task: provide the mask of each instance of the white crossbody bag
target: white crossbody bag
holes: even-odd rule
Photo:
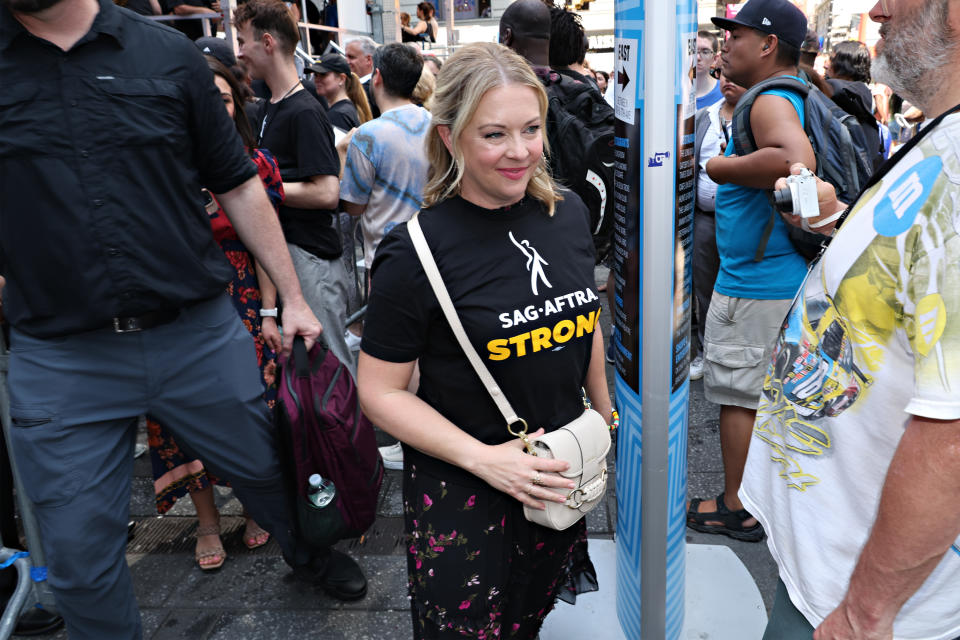
[[[574,490],[544,487],[567,497],[564,503],[545,501],[546,510],[539,510],[524,506],[524,515],[530,521],[555,530],[564,530],[577,522],[588,512],[598,505],[605,493],[607,476],[606,457],[611,444],[610,431],[603,417],[592,409],[587,409],[576,419],[554,431],[532,441],[527,438],[527,422],[517,415],[467,337],[443,281],[419,224],[417,215],[406,224],[415,249],[434,292],[457,340],[471,364],[503,416],[510,434],[522,439],[529,454],[547,458],[562,459],[570,463],[569,469],[559,474],[543,474],[561,476],[576,483]]]

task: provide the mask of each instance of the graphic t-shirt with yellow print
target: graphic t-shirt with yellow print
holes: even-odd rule
[[[860,198],[820,262],[812,268],[784,322],[765,381],[741,491],[744,506],[762,522],[769,536],[769,546],[793,602],[815,627],[842,601],[854,566],[874,522],[887,467],[912,415],[945,420],[960,420],[960,115],[948,116]],[[901,610],[895,624],[895,638],[946,640],[960,636],[960,541]]]

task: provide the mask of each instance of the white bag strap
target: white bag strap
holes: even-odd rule
[[[511,433],[520,436],[509,427],[517,423],[522,423],[521,434],[526,432],[526,422],[519,418],[484,364],[479,355],[467,337],[438,269],[418,221],[416,214],[407,224],[408,231],[420,261],[447,320],[458,342],[507,423]]]

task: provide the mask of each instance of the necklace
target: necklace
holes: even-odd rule
[[[299,78],[295,84],[290,87],[277,102],[281,102],[288,97],[289,97],[294,90],[301,85]]]
[[[298,79],[295,84],[291,86],[276,103],[271,100],[267,101],[267,104],[264,110],[264,117],[261,124],[258,139],[258,146],[263,138],[265,133],[269,116],[269,106],[272,104],[277,105],[288,97],[301,85],[301,81]]]

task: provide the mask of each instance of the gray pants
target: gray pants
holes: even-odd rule
[[[205,467],[228,481],[253,518],[276,538],[288,563],[295,567],[306,565],[315,554],[292,535],[288,496],[284,490],[271,421],[264,401],[254,344],[226,294],[189,307],[172,323],[135,333],[121,334],[105,329],[51,339],[40,339],[12,330],[9,384],[11,400],[12,443],[26,494],[34,505],[49,569],[49,582],[72,640],[125,640],[141,638],[140,618],[125,557],[126,533],[137,417],[148,413],[167,427],[184,451],[204,461]]]
[[[323,326],[323,337],[330,349],[356,378],[356,361],[353,353],[348,347],[345,340],[345,323],[348,313],[347,309],[349,276],[341,259],[327,260],[318,257],[294,244],[288,244],[292,260],[306,302]]]
[[[775,601],[762,640],[812,640],[814,629],[799,610],[795,606],[790,599],[786,588],[782,581],[778,579]]]
[[[719,271],[720,263],[716,241],[715,220],[713,215],[696,210],[694,224],[693,255],[692,264],[694,293],[697,307],[697,345],[699,352],[703,350],[707,314],[716,279]]]

